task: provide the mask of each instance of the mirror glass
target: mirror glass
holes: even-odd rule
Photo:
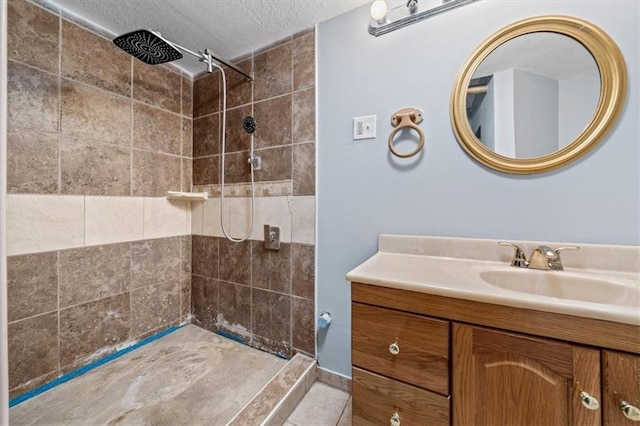
[[[593,119],[600,98],[601,82],[598,66],[592,55],[582,44],[571,37],[554,32],[537,32],[518,36],[499,46],[483,60],[472,75],[467,92],[466,101],[467,118],[472,131],[481,143],[497,154],[511,158],[533,158],[548,155],[573,142]]]

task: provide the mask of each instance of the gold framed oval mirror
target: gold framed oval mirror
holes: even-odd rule
[[[563,166],[583,155],[597,144],[613,126],[623,107],[626,95],[627,79],[624,59],[617,45],[602,29],[586,21],[573,17],[552,15],[530,18],[513,23],[496,32],[481,44],[469,57],[457,75],[452,93],[450,113],[453,130],[460,145],[473,158],[486,166],[499,171],[518,174],[540,173]]]

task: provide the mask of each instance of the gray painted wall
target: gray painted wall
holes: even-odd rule
[[[559,134],[558,141],[561,148],[571,142],[582,132],[593,116],[597,105],[600,93],[600,81],[599,74],[595,74],[559,81]]]
[[[334,320],[328,330],[319,335],[319,360],[321,367],[350,376],[350,287],[344,274],[376,252],[379,233],[622,244],[640,244],[639,90],[640,72],[638,61],[640,2],[612,1],[481,1],[377,38],[367,34],[368,10],[366,6],[317,25],[318,107],[317,309],[331,311]],[[512,176],[488,170],[467,156],[454,138],[449,119],[449,100],[455,75],[473,49],[490,34],[513,21],[543,14],[566,14],[589,20],[607,31],[620,47],[626,59],[630,87],[624,112],[610,135],[588,155],[561,170],[538,175]],[[391,114],[399,108],[416,105],[424,110],[423,128],[428,138],[422,155],[408,160],[392,158],[387,148]],[[378,114],[378,139],[351,141],[353,116]]]

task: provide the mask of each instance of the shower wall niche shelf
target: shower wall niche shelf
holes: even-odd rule
[[[208,192],[190,192],[170,191],[166,191],[166,199],[171,200],[195,201],[203,201],[208,199]]]

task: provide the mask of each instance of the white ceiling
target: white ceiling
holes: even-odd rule
[[[161,33],[163,37],[193,51],[208,48],[221,58],[229,60],[265,46],[299,31],[312,27],[318,23],[370,2],[372,0],[43,0],[51,5],[63,8],[100,27],[115,36],[139,29],[151,29]],[[203,72],[203,66],[194,57],[186,57],[173,63],[193,75]],[[362,28],[366,31],[367,22],[362,22]]]

